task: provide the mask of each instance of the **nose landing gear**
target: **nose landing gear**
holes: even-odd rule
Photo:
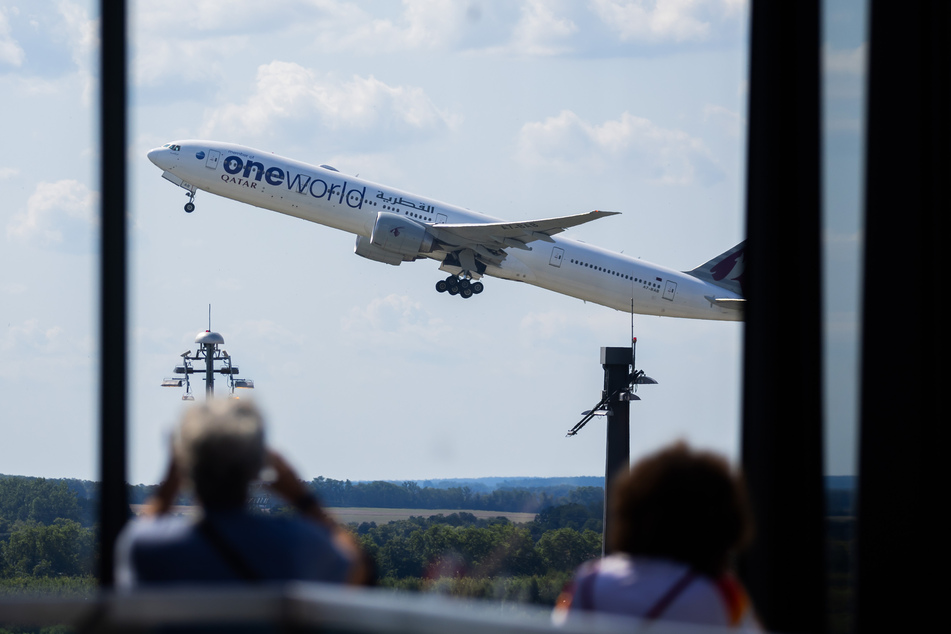
[[[194,200],[196,192],[194,191],[190,191],[186,194],[189,199],[189,202],[185,204],[184,209],[186,213],[192,213],[195,209]]]
[[[484,290],[484,286],[480,281],[472,282],[469,278],[450,275],[444,280],[438,281],[435,286],[436,290],[441,293],[447,292],[451,295],[458,295],[465,299],[471,298],[474,294],[479,294]]]

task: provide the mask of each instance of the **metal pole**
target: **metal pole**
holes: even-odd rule
[[[766,631],[822,634],[826,629],[826,590],[823,475],[821,279],[820,110],[820,3],[816,0],[796,2],[758,2],[752,4],[750,65],[746,266],[743,284],[747,301],[744,347],[742,462],[750,494],[756,530],[753,542],[741,561],[740,570]],[[776,274],[792,266],[796,272],[776,284]]]
[[[213,362],[214,358],[214,352],[215,344],[208,343],[204,344],[205,352],[205,357],[206,367],[205,371],[206,389],[206,400],[211,400],[214,396],[214,366]]]
[[[628,469],[630,465],[630,412],[629,401],[620,399],[621,393],[626,393],[630,378],[629,367],[633,358],[632,348],[612,347],[601,347],[601,361],[604,372],[604,391],[612,396],[606,405],[607,409],[606,456],[605,476],[602,555],[610,554],[611,550],[607,543],[609,532],[609,504],[616,478],[622,473],[622,469]]]
[[[113,586],[114,544],[129,514],[126,486],[127,351],[126,206],[126,12],[124,0],[101,2],[100,117],[100,169],[101,217],[99,375],[100,439],[100,560],[98,573],[100,588]],[[110,350],[107,365],[106,352],[108,345]]]

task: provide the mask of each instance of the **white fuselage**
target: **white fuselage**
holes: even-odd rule
[[[369,238],[379,212],[384,211],[403,215],[425,225],[501,222],[496,218],[337,172],[331,168],[315,166],[235,144],[204,141],[181,141],[150,151],[149,158],[164,171],[164,176],[182,187],[204,191]],[[508,249],[500,265],[488,265],[485,275],[523,282],[622,311],[635,313],[712,320],[742,320],[742,313],[719,306],[705,298],[712,296],[741,299],[738,295],[687,274],[557,235],[548,241],[531,242],[530,250]]]

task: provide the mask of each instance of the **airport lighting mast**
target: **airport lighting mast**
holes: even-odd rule
[[[617,347],[601,347],[601,362],[604,372],[604,388],[601,394],[601,400],[590,410],[583,412],[583,419],[567,432],[567,436],[574,436],[589,422],[597,416],[605,416],[607,421],[602,548],[602,555],[611,554],[606,537],[609,533],[609,512],[611,495],[621,470],[630,468],[630,402],[640,400],[635,391],[639,385],[657,384],[656,380],[646,375],[643,370],[637,370],[635,364],[636,338],[632,336],[631,348]]]
[[[234,389],[254,389],[253,380],[236,378],[239,373],[239,368],[233,364],[230,354],[220,346],[224,344],[224,339],[221,334],[211,331],[209,323],[209,329],[199,333],[194,340],[199,346],[194,355],[191,350],[186,351],[180,355],[183,360],[183,364],[174,367],[173,373],[184,377],[165,378],[162,382],[162,387],[187,387],[181,400],[194,400],[190,383],[190,376],[196,372],[193,362],[203,362],[206,385],[206,399],[214,398],[214,390],[215,372],[219,373],[227,377],[231,398],[238,398],[235,394]],[[221,368],[215,369],[215,363],[221,364]]]

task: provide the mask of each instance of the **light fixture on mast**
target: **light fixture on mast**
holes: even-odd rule
[[[221,334],[210,330],[210,307],[209,305],[209,328],[196,336],[195,343],[200,345],[194,354],[189,350],[182,353],[183,365],[175,366],[173,373],[182,377],[166,378],[161,382],[161,387],[180,387],[185,386],[186,391],[181,400],[194,400],[190,383],[190,376],[196,372],[193,362],[203,362],[206,385],[206,400],[214,397],[215,372],[227,376],[229,388],[229,397],[238,398],[235,394],[235,389],[254,389],[253,380],[244,378],[236,378],[239,373],[239,368],[233,364],[231,355],[225,350],[219,347],[224,344],[224,339]],[[216,363],[222,364],[220,368],[215,368]]]

